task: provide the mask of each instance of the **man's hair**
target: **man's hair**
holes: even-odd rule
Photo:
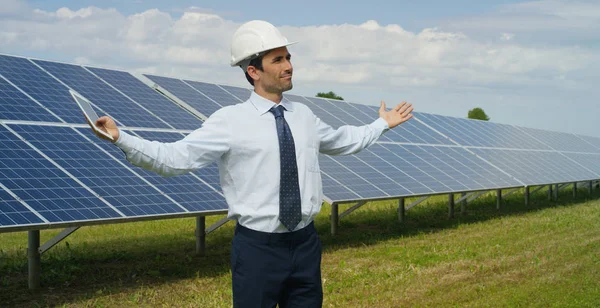
[[[264,55],[265,54],[261,54],[261,55],[251,60],[248,66],[253,66],[258,70],[262,71],[264,70],[262,62]],[[246,78],[251,85],[254,86],[254,81],[247,71],[245,73]]]

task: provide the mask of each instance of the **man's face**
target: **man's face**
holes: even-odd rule
[[[292,74],[293,70],[291,62],[290,63],[291,56],[286,47],[282,47],[270,51],[264,56],[262,61],[263,67],[263,71],[256,71],[260,76],[259,80],[255,81],[255,85],[261,87],[265,92],[269,93],[280,94],[291,89],[292,89]]]

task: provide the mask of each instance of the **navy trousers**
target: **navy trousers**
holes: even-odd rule
[[[252,230],[237,224],[232,244],[231,259],[233,299],[235,308],[248,307],[274,307],[278,305],[283,308],[292,307],[321,307],[323,298],[320,267],[321,263],[321,243],[312,222],[309,226],[297,231],[286,233],[266,233]]]

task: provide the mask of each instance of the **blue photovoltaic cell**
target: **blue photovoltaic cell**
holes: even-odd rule
[[[531,137],[525,134],[517,128],[513,126],[485,121],[457,118],[423,113],[419,113],[415,116],[420,120],[447,136],[459,144],[465,146],[472,146],[502,148],[551,150],[550,148]]]
[[[34,126],[19,125],[12,128],[74,176],[97,193],[115,207],[127,216],[140,216],[178,213],[185,211],[179,207],[126,168],[83,137],[74,130],[66,127]],[[104,144],[110,143],[92,135],[91,129],[85,129],[89,137],[96,142]]]
[[[587,152],[595,152],[596,148],[572,134],[565,133],[559,132],[553,132],[539,129],[520,127],[517,128],[552,148],[557,151]]]
[[[46,110],[26,96],[16,88],[11,85],[0,77],[0,119],[34,121],[57,122],[60,120],[51,114]]]
[[[65,121],[69,123],[85,123],[85,120],[80,109],[75,102],[66,87],[31,62],[27,59],[23,58],[0,55],[0,73],[25,92]]]
[[[193,81],[185,80],[185,82],[211,99],[217,103],[222,106],[233,105],[244,102],[221,88],[217,85],[208,83]]]
[[[385,193],[379,196],[394,196],[411,194],[411,192],[381,172],[373,166],[361,160],[357,156],[351,155],[346,156],[335,156],[329,157],[339,163],[341,168],[343,166],[355,173]]]
[[[515,187],[522,186],[522,184],[512,177],[487,163],[461,147],[429,147],[429,151],[437,156],[445,162],[458,169],[470,179],[484,187],[489,189],[505,187]]]
[[[241,101],[245,101],[249,99],[252,91],[248,89],[239,87],[230,86],[224,85],[220,85],[221,89],[222,88],[236,97]]]
[[[335,128],[341,127],[346,123],[337,115],[333,115],[327,112],[323,109],[319,107],[311,101],[301,96],[294,95],[288,94],[284,94],[284,97],[288,100],[301,103],[309,107],[316,116],[327,124]]]
[[[594,147],[595,150],[592,152],[596,153],[600,153],[600,138],[588,136],[580,135],[576,135],[576,136],[585,141]]]
[[[371,119],[365,123],[363,121],[342,109],[338,107],[329,101],[325,99],[312,97],[305,97],[305,99],[313,103],[314,108],[310,108],[314,111],[314,109],[319,108],[325,112],[331,115],[340,119],[347,125],[352,125],[359,126],[370,123],[377,119],[378,116]]]
[[[388,152],[382,157],[379,156],[372,151],[382,150],[382,146],[377,144],[356,154],[356,158],[361,160],[384,175],[389,178],[400,186],[395,188],[393,195],[412,195],[417,194],[430,193],[432,190],[403,171],[406,162],[400,158]]]
[[[135,167],[135,171],[141,174],[152,183],[190,211],[203,211],[226,210],[228,207],[223,196],[220,192],[222,191],[218,181],[218,168],[216,164],[212,164],[197,171],[195,174],[203,174],[203,178],[210,178],[211,188],[190,174],[186,174],[173,177],[163,177],[150,171]],[[182,139],[183,135],[175,133],[140,131],[134,132],[141,137],[148,140],[164,142],[173,142]],[[120,150],[113,146],[108,145],[115,154]],[[216,174],[216,179],[213,175]]]
[[[342,201],[346,200],[348,201],[361,199],[361,197],[357,194],[331,177],[324,173],[321,173],[322,181],[323,194],[330,202],[337,201]]]
[[[320,163],[321,171],[341,184],[349,188],[361,198],[374,198],[387,197],[388,195],[374,184],[370,183],[362,177],[354,173],[344,166],[335,161],[332,156],[320,155],[319,159]],[[329,192],[324,190],[324,194],[331,198],[333,198]]]
[[[440,181],[442,180],[435,177],[439,172],[422,160],[409,152],[406,148],[401,145],[395,144],[375,144],[367,149],[386,161],[396,161],[400,160],[398,168],[410,178],[414,180],[414,182],[408,181],[402,184],[408,189],[412,191],[416,194],[420,194],[438,192],[446,192],[454,190]]]
[[[73,222],[77,221],[121,217],[119,214],[55,166],[41,155],[19,139],[13,134],[3,127],[0,127],[0,172],[0,180],[5,187],[11,191],[38,213],[50,222]],[[36,126],[41,130],[52,130],[53,128],[45,126]],[[20,126],[10,125],[14,129],[19,129]],[[46,142],[50,143],[55,141],[51,139]]]
[[[457,191],[468,190],[467,184],[462,182],[464,178],[452,167],[430,155],[419,146],[409,145],[403,145],[383,144],[387,149],[394,152],[398,156],[406,160],[410,164],[433,178],[438,182],[451,189],[451,191]],[[430,187],[432,190],[436,191],[436,188]]]
[[[471,150],[484,159],[505,171],[527,185],[538,185],[589,180],[598,178],[598,175],[582,167],[559,153],[551,151],[504,150],[496,149],[480,149],[472,148]]]
[[[140,104],[176,129],[188,129],[192,130],[201,127],[202,123],[200,119],[180,107],[149,87],[139,80],[130,74],[126,72],[96,68],[88,68],[98,76]]]
[[[28,209],[22,204],[18,201],[13,198],[10,194],[5,191],[0,189],[0,230],[4,227],[10,226],[21,225],[30,225],[41,224],[45,222]]]
[[[562,153],[566,156],[596,174],[596,179],[600,179],[600,154],[595,154],[573,153]]]
[[[82,66],[37,60],[33,60],[39,65],[73,89],[81,94],[105,112],[109,114],[116,120],[126,126],[139,127],[162,128],[169,128],[169,126],[136,104],[87,71]],[[102,116],[102,111],[98,113]]]
[[[183,101],[207,117],[223,107],[210,99],[179,79],[150,75],[146,74],[145,76]]]

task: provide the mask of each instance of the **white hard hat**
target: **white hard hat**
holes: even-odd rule
[[[231,46],[231,60],[230,65],[233,67],[243,65],[244,60],[249,60],[257,56],[261,53],[273,49],[291,45],[298,42],[288,42],[287,38],[282,35],[278,29],[271,24],[267,22],[259,20],[254,20],[246,23],[239,27],[237,31],[234,33]],[[249,61],[246,61],[246,66]]]

